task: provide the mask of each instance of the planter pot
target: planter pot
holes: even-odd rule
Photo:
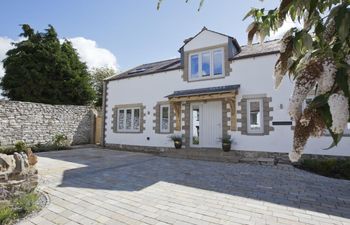
[[[231,143],[222,143],[222,147],[223,151],[228,152],[231,150]]]
[[[182,142],[178,141],[174,141],[174,145],[176,149],[180,149],[182,146]]]

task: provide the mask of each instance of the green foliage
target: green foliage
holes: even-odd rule
[[[48,144],[38,144],[31,146],[32,152],[36,153],[39,152],[58,151],[59,150],[67,150],[72,149],[68,146],[58,146],[54,144],[50,143],[46,143]]]
[[[26,152],[27,148],[31,148],[32,152],[45,152],[49,151],[66,150],[70,149],[67,136],[63,134],[56,134],[56,135],[52,137],[52,142],[44,144],[39,143],[34,145],[28,145],[23,141],[17,141],[14,146],[0,146],[0,153],[10,155],[15,153],[16,152]]]
[[[12,199],[6,204],[2,203],[2,205],[0,205],[0,224],[3,225],[12,224],[13,221],[19,218],[22,218],[31,213],[37,210],[38,210],[37,201],[39,196],[35,193],[26,193],[18,197]]]
[[[95,68],[90,72],[94,90],[95,90],[96,94],[95,101],[94,100],[95,106],[100,107],[102,106],[103,90],[103,80],[114,75],[116,75],[116,71],[114,69],[106,67],[102,67],[104,68]]]
[[[10,155],[15,153],[13,152],[18,152],[14,146],[1,146],[0,149],[0,153]]]
[[[324,176],[343,179],[346,179],[350,180],[350,160],[325,159],[323,160],[310,159],[306,159],[301,162],[300,168],[305,170],[319,174]]]
[[[25,142],[23,141],[17,141],[15,144],[15,150],[18,152],[25,152],[27,147]]]
[[[27,146],[31,148],[32,152],[36,153],[39,152],[44,152],[62,150],[67,150],[72,149],[68,146],[58,146],[54,144],[50,143],[46,143],[48,144],[36,144],[31,146]],[[0,147],[0,153],[10,155],[15,154],[13,153],[18,152],[16,148],[13,146],[8,146],[6,147]]]
[[[224,136],[220,139],[222,143],[231,144],[232,143],[232,139],[230,135],[226,135]]]
[[[5,74],[0,83],[0,86],[3,90],[3,95],[12,100],[46,103],[51,104],[63,104],[84,105],[90,103],[94,97],[94,92],[86,64],[80,61],[77,53],[70,42],[66,39],[61,45],[54,27],[50,25],[43,33],[34,31],[30,26],[26,24],[22,26],[23,33],[20,35],[26,39],[14,44],[14,48],[10,50],[6,53],[7,57],[3,61],[3,65],[5,70]]]
[[[62,134],[57,134],[53,137],[52,141],[54,146],[59,147],[57,148],[68,146],[68,139],[66,135]]]
[[[174,134],[169,137],[172,141],[177,142],[181,142],[182,144],[183,135],[178,134]]]
[[[22,217],[31,213],[38,209],[37,205],[36,203],[38,199],[38,195],[35,193],[30,193],[22,195],[18,198],[13,200],[13,207],[18,215],[21,217]]]
[[[2,225],[6,225],[11,223],[11,221],[15,220],[17,217],[17,215],[13,209],[9,206],[7,205],[3,205],[5,206],[0,206],[0,224]]]

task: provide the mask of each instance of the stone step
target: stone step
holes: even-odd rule
[[[218,149],[173,149],[175,150],[170,150],[160,153],[160,156],[179,158],[190,159],[209,161],[227,162],[236,163],[239,161],[239,157],[235,155],[234,151],[228,152],[223,152],[222,150]]]

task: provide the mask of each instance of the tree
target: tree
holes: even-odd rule
[[[254,36],[259,36],[261,42],[273,32],[278,30],[289,17],[294,22],[303,22],[303,28],[293,27],[285,33],[281,41],[280,55],[275,66],[275,88],[278,88],[286,73],[295,80],[294,89],[289,107],[289,113],[296,122],[293,141],[293,149],[289,155],[290,160],[294,162],[300,159],[307,141],[311,137],[320,137],[327,129],[333,138],[333,142],[329,148],[336,146],[341,140],[344,130],[349,120],[350,90],[350,13],[350,0],[282,0],[278,8],[270,10],[252,8],[243,19],[250,17],[254,20],[248,27],[248,44],[252,43]],[[310,92],[315,95],[312,101],[302,112],[302,104]],[[200,0],[200,7],[204,1]]]
[[[61,44],[57,36],[57,34],[53,26],[49,25],[48,29],[43,33],[35,32],[29,25],[25,24],[22,27],[23,33],[19,34],[26,39],[17,43],[12,43],[15,47],[6,53],[7,57],[3,61],[3,65],[5,70],[5,74],[0,83],[0,85],[3,90],[3,94],[11,100],[35,102],[54,104],[67,104],[84,105],[90,103],[94,97],[94,92],[86,64],[80,61],[77,53],[70,42],[66,40]]]
[[[103,90],[103,80],[114,75],[116,75],[116,71],[114,69],[107,67],[103,67],[101,68],[95,68],[90,72],[94,90],[95,90],[96,94],[95,102],[95,106],[100,107],[102,106]]]

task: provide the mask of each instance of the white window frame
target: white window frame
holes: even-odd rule
[[[125,108],[118,108],[117,114],[117,131],[120,132],[129,132],[131,133],[136,132],[140,132],[141,126],[141,108],[139,107],[129,107]],[[137,108],[139,111],[139,127],[138,129],[134,129],[134,122],[133,117],[134,119],[134,113]],[[127,113],[126,115],[127,110],[131,110],[131,129],[126,129],[126,121]],[[121,129],[119,128],[119,124],[120,112],[122,109],[124,112],[123,127],[125,128]]]
[[[160,128],[160,133],[169,133],[170,131],[170,105],[168,104],[163,104],[165,105],[160,105],[160,119],[159,122],[160,120],[159,124]],[[168,109],[168,129],[162,129],[162,125],[163,113],[163,108],[164,108],[167,107]]]
[[[220,78],[225,76],[225,55],[224,48],[216,48],[209,50],[201,51],[189,54],[188,63],[189,66],[188,67],[189,81],[203,80],[210,79]],[[214,52],[220,50],[222,53],[222,74],[220,74],[214,75]],[[207,53],[209,52],[210,54],[210,75],[208,76],[203,76],[202,63],[202,54]],[[196,78],[192,77],[191,69],[192,70],[191,58],[193,55],[197,55],[198,57],[198,72],[199,76]]]
[[[264,122],[263,117],[264,119],[263,104],[263,99],[248,99],[247,102],[247,132],[250,134],[260,134],[264,133]],[[250,107],[250,103],[252,102],[259,102],[260,116],[260,125],[261,123],[260,129],[251,129],[250,118],[250,112],[251,114]]]

